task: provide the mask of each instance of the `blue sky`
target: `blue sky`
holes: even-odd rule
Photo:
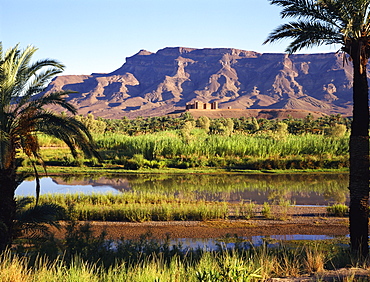
[[[57,59],[67,66],[64,74],[89,74],[95,72],[110,72],[118,68],[125,62],[125,58],[133,55],[142,49],[153,52],[166,47],[177,47],[209,48],[226,47],[261,52],[284,52],[288,40],[277,44],[262,45],[268,34],[283,21],[279,17],[280,7],[270,6],[268,0],[105,0],[0,0],[0,37],[6,50],[19,42],[22,48],[32,44],[39,49],[34,59],[49,58]],[[325,46],[320,48],[305,50],[305,53],[320,52],[334,52],[338,50],[334,47]]]

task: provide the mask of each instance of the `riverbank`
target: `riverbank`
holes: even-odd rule
[[[247,238],[253,236],[292,235],[316,235],[339,236],[346,236],[349,232],[348,227],[349,223],[348,218],[336,217],[327,217],[325,207],[292,207],[284,220],[280,219],[269,219],[258,217],[247,220],[223,220],[201,221],[170,221],[162,222],[158,221],[142,222],[113,222],[91,221],[88,222],[91,226],[92,230],[96,236],[100,234],[104,231],[107,233],[107,238],[114,239],[137,239],[144,234],[151,234],[152,238],[162,239],[169,237],[173,239],[182,238],[221,238],[229,235]],[[65,228],[58,230],[53,230],[58,239],[64,236]],[[67,222],[61,222],[61,226],[66,226]],[[87,222],[80,222],[82,224]]]
[[[158,169],[154,168],[148,169],[130,170],[118,165],[110,166],[105,165],[100,167],[92,167],[82,166],[78,167],[74,166],[46,166],[47,173],[43,170],[38,171],[40,176],[80,175],[95,175],[93,176],[102,175],[139,174],[218,174],[216,175],[223,174],[318,174],[324,173],[335,174],[342,173],[346,174],[350,172],[348,168],[334,169],[294,169],[280,170],[276,169],[264,170],[233,169],[219,168],[189,168],[185,169],[173,168],[164,168]],[[19,173],[28,173],[33,172],[33,167],[20,167],[18,170]]]

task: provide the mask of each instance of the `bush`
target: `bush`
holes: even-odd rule
[[[272,214],[271,207],[267,202],[264,202],[263,207],[261,212],[264,217],[268,219],[272,218]]]
[[[328,207],[327,206],[327,211],[328,215],[339,217],[343,217],[347,215],[349,211],[349,207],[343,204],[336,204]]]

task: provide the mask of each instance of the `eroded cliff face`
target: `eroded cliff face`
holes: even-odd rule
[[[165,48],[154,53],[143,50],[131,57],[118,69],[108,74],[96,74],[76,76],[59,76],[52,81],[46,91],[72,90],[78,92],[69,95],[69,100],[76,105],[80,114],[91,113],[100,117],[112,118],[163,115],[175,110],[184,109],[187,103],[197,100],[205,102],[219,101],[219,108],[258,109],[302,109],[330,114],[336,113],[351,114],[352,108],[352,65],[343,62],[343,55],[331,53],[325,54],[263,54],[255,52],[227,48],[199,49],[177,47],[175,48]]]

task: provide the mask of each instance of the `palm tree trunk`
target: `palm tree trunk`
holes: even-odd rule
[[[366,66],[361,59],[361,41],[357,46],[353,46],[351,56],[353,60],[354,79],[353,90],[353,119],[351,128],[350,145],[349,151],[350,155],[350,178],[349,182],[350,198],[350,234],[351,248],[352,252],[363,258],[367,256],[369,252],[368,245],[369,186],[369,137],[368,133],[369,127],[368,85],[367,77]]]
[[[8,169],[0,169],[0,189],[1,193],[0,198],[0,252],[5,250],[11,244],[13,237],[13,225],[15,217],[16,209],[15,194],[15,190],[17,186],[16,176],[14,170]]]

